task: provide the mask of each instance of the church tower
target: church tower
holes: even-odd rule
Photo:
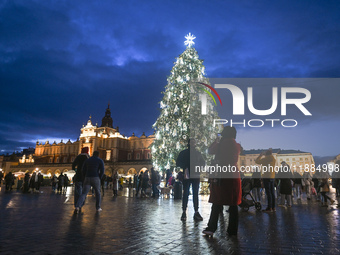
[[[113,128],[113,120],[111,116],[111,112],[109,106],[110,108],[110,104],[108,104],[108,108],[106,110],[104,118],[103,116],[101,127],[108,127]]]

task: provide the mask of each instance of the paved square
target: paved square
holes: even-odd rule
[[[314,200],[308,203],[305,198],[297,202],[294,198],[294,204],[292,208],[286,208],[278,207],[276,213],[269,214],[256,211],[252,206],[248,212],[240,211],[239,233],[237,237],[227,237],[226,232],[226,224],[229,214],[224,212],[224,222],[221,215],[219,227],[213,238],[207,238],[201,233],[207,224],[211,206],[207,201],[209,196],[200,196],[200,210],[204,222],[194,222],[192,200],[189,201],[187,222],[180,222],[181,210],[181,200],[175,200],[171,198],[161,198],[157,199],[147,198],[136,198],[129,194],[127,189],[118,198],[112,198],[112,190],[107,190],[102,202],[103,211],[98,214],[95,210],[95,198],[89,195],[83,210],[83,214],[73,215],[73,189],[69,187],[67,193],[62,195],[53,194],[50,187],[43,187],[40,194],[23,194],[14,190],[10,193],[6,193],[2,185],[0,193],[0,209],[1,213],[0,228],[0,254],[149,254],[290,254],[340,254],[340,239],[339,210],[336,206],[322,207]]]

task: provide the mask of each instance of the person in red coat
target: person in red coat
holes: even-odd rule
[[[223,176],[216,176],[221,178],[213,179],[210,184],[210,194],[209,201],[212,205],[210,217],[207,228],[203,232],[204,234],[213,235],[217,228],[217,224],[220,212],[223,210],[223,205],[229,205],[229,223],[227,231],[228,235],[237,235],[238,229],[238,206],[241,202],[242,196],[241,181],[240,174],[237,167],[238,158],[242,147],[235,141],[236,135],[236,131],[235,127],[226,126],[221,133],[222,137],[219,143],[218,139],[210,146],[209,151],[210,154],[215,154],[215,159],[217,164],[222,167],[226,167],[237,171],[233,172],[223,173]]]

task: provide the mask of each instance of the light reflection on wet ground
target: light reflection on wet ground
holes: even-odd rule
[[[147,253],[180,254],[227,254],[231,253],[240,254],[252,254],[256,252],[262,254],[293,254],[297,253],[308,254],[339,254],[340,241],[339,209],[334,206],[326,208],[321,206],[315,201],[310,202],[303,198],[301,202],[294,200],[293,208],[286,208],[278,207],[276,213],[268,214],[256,211],[252,206],[248,212],[240,212],[240,219],[239,236],[230,238],[226,234],[228,215],[225,211],[219,222],[219,228],[212,239],[204,237],[201,232],[206,226],[208,219],[211,205],[207,202],[208,196],[200,196],[200,211],[204,219],[204,222],[194,222],[193,218],[192,199],[189,200],[188,220],[184,223],[179,220],[181,213],[181,201],[170,198],[161,198],[157,199],[147,198],[142,199],[133,197],[133,189],[124,189],[118,197],[112,198],[112,190],[106,190],[102,204],[103,212],[95,213],[95,196],[89,195],[81,215],[73,215],[73,191],[70,186],[65,194],[59,195],[51,192],[50,188],[43,187],[40,194],[22,194],[16,191],[5,193],[2,186],[0,194],[1,217],[0,224],[1,233],[0,238],[0,254],[7,254],[39,253],[44,254],[97,254],[106,253],[129,254],[133,252],[143,254]]]

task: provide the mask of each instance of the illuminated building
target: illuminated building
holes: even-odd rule
[[[62,141],[58,143],[54,142],[51,145],[48,140],[43,144],[39,142],[36,143],[35,151],[34,155],[27,158],[25,156],[19,160],[19,165],[10,167],[12,172],[23,172],[27,171],[31,172],[38,168],[42,173],[52,175],[71,170],[72,163],[83,147],[89,147],[90,156],[96,150],[100,152],[100,158],[104,160],[105,164],[105,173],[110,176],[116,171],[123,175],[133,174],[138,173],[143,170],[152,168],[151,159],[151,153],[149,147],[153,140],[155,135],[146,136],[143,132],[143,136],[138,137],[133,134],[130,138],[120,134],[118,127],[114,128],[109,105],[104,115],[101,126],[93,125],[90,117],[86,124],[81,128],[81,132],[78,140],[74,142],[68,141],[65,143]]]
[[[314,158],[310,152],[305,152],[298,150],[289,150],[273,149],[272,154],[276,160],[276,166],[281,166],[281,162],[285,161],[290,167],[292,171],[296,171],[295,170],[301,174],[303,174],[305,168],[310,168],[315,165]],[[256,166],[255,159],[259,156],[261,152],[266,150],[262,150],[256,149],[258,150],[243,150],[240,156],[239,162],[239,166]]]

